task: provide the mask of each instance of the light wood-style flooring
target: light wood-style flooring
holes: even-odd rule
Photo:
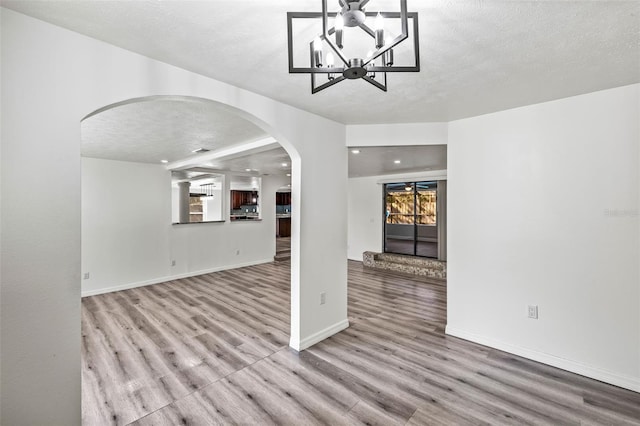
[[[289,262],[278,262],[201,276],[82,299],[83,419],[84,425],[206,425],[223,424],[268,425],[358,424],[403,425],[541,424],[640,425],[640,395],[525,359],[444,335],[446,292],[444,284],[426,279],[364,269],[359,262],[349,262],[349,316],[351,327],[299,354],[288,348],[289,318]]]

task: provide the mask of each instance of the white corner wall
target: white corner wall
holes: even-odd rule
[[[448,310],[447,333],[640,392],[640,304],[639,247],[639,85],[633,85],[452,122],[449,127],[448,178]],[[527,305],[539,305],[539,320],[527,319]]]
[[[81,292],[80,247],[81,233],[80,214],[81,172],[80,149],[80,119],[97,109],[128,99],[157,95],[193,96],[219,102],[258,125],[280,142],[292,158],[292,257],[291,346],[302,349],[348,326],[347,307],[346,216],[331,205],[346,205],[347,160],[345,126],[253,93],[133,53],[3,8],[1,15],[1,119],[2,123],[1,180],[1,259],[2,285],[0,290],[1,358],[0,408],[2,424],[80,424],[80,296]],[[319,306],[319,293],[327,292],[326,304]],[[35,196],[26,194],[25,189],[43,189]]]

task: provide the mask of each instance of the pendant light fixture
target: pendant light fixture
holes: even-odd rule
[[[346,79],[362,79],[382,90],[387,92],[387,72],[420,72],[418,30],[418,12],[407,12],[407,0],[399,0],[401,12],[367,12],[364,8],[371,0],[338,0],[339,12],[328,12],[326,0],[322,0],[322,12],[287,12],[289,68],[289,73],[308,73],[311,77],[311,92],[316,93]],[[309,66],[303,67],[294,66],[294,42],[293,37],[294,19],[322,19],[322,33],[311,40],[303,41],[309,44]],[[353,56],[346,56],[345,45],[350,42],[344,27],[362,30],[370,39],[369,48]],[[397,65],[394,60],[394,48],[405,41],[412,42],[413,65]],[[389,20],[400,20],[399,33],[395,36],[386,28]],[[409,20],[412,24],[411,38],[409,30]]]

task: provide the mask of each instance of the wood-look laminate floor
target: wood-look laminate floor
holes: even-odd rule
[[[85,425],[202,425],[225,424],[264,425],[360,424],[407,425],[528,424],[580,424],[623,425],[640,424],[640,395],[525,359],[444,335],[446,289],[442,284],[424,279],[364,269],[359,261],[349,263],[349,306],[350,328],[298,354],[287,347],[289,327],[289,262],[280,262],[221,272],[82,299],[83,363],[83,421]]]

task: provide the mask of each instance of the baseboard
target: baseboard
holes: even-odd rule
[[[290,341],[290,346],[297,351],[301,351],[308,348],[317,343],[349,327],[348,318],[341,321],[309,336],[303,339],[298,341],[292,337]]]
[[[184,273],[175,275],[156,278],[148,280],[98,289],[83,291],[81,293],[81,297],[85,297],[108,293],[130,289],[140,287],[162,283],[169,281],[197,276],[205,274],[244,267],[273,262],[273,258],[269,259],[253,261],[230,265],[226,265],[208,269]]]
[[[466,340],[516,355],[535,361],[555,367],[590,378],[640,393],[640,379],[623,376],[604,370],[578,362],[559,357],[546,353],[503,342],[484,336],[447,326],[445,333],[448,335]]]

